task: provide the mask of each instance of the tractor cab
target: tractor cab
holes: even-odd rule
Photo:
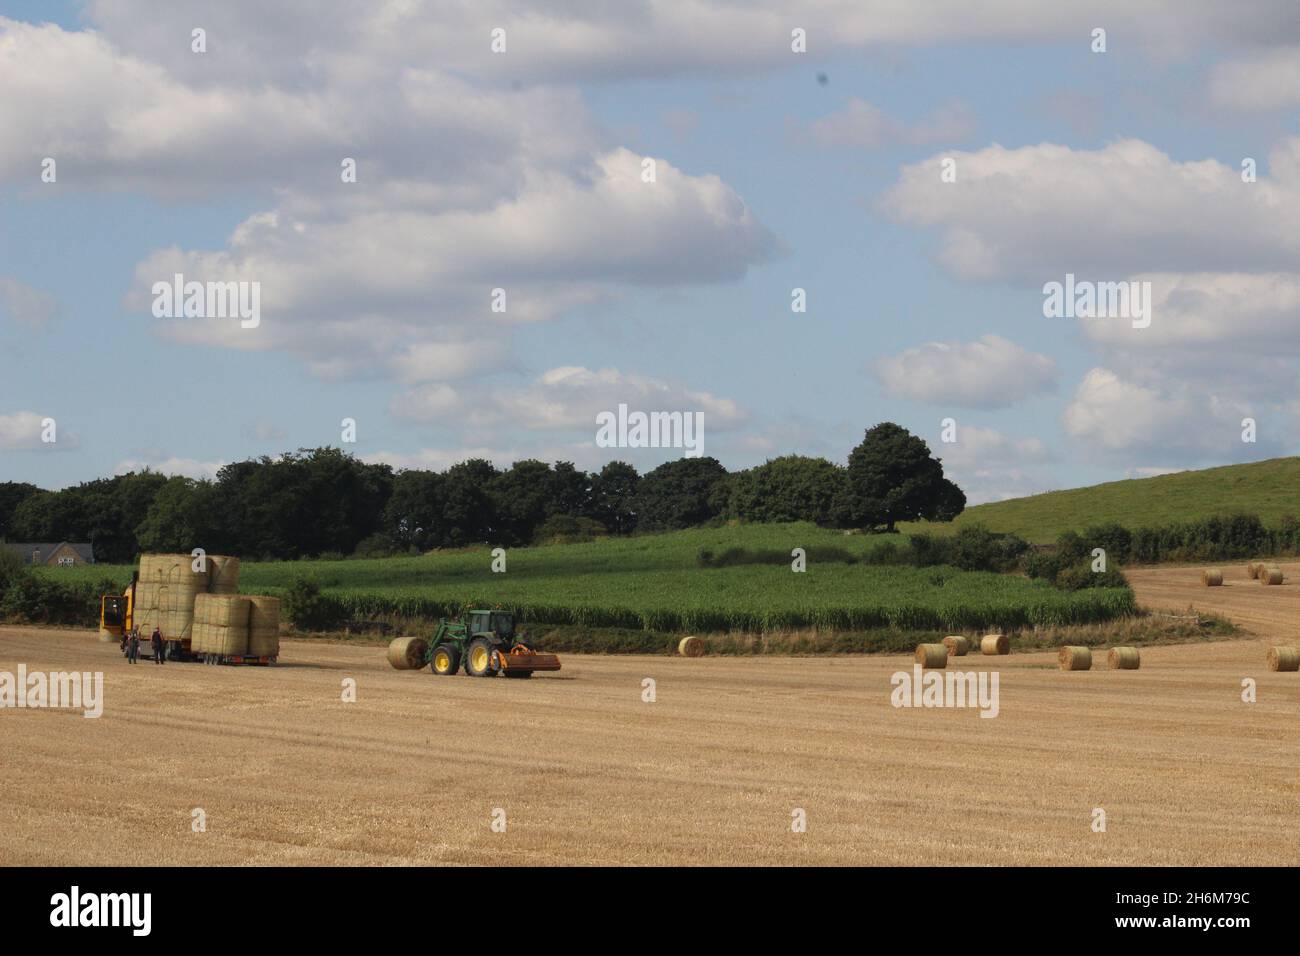
[[[482,634],[487,635],[492,635],[505,642],[509,646],[514,635],[513,617],[509,612],[480,610],[475,610],[468,613],[469,633],[471,637]]]

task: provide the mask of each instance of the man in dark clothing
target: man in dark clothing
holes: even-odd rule
[[[151,639],[155,662],[160,665],[164,663],[164,642],[160,630],[155,626]]]
[[[140,638],[138,632],[133,631],[128,639],[128,661],[133,664],[137,662],[139,654],[139,648]]]

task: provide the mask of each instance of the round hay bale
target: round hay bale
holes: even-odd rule
[[[1092,665],[1092,656],[1089,648],[1080,646],[1062,646],[1058,654],[1058,663],[1061,670],[1066,671],[1079,671],[1090,670]]]
[[[1264,563],[1259,561],[1251,561],[1246,567],[1248,578],[1253,580],[1257,578],[1259,573],[1264,567]]]
[[[705,655],[706,649],[705,644],[702,639],[696,636],[688,636],[683,638],[679,641],[678,648],[679,655],[692,658]]]
[[[942,643],[948,650],[949,656],[964,656],[969,653],[970,642],[964,635],[953,635],[943,638]]]
[[[1267,662],[1270,671],[1287,672],[1300,671],[1300,650],[1295,647],[1275,646],[1268,651]]]
[[[240,561],[238,557],[222,555],[209,555],[207,559],[208,571],[208,592],[215,594],[237,594],[240,568]]]
[[[982,654],[990,656],[997,655],[1005,655],[1009,654],[1009,640],[1004,634],[996,633],[983,636],[980,646]]]
[[[1127,647],[1115,647],[1110,649],[1107,656],[1108,668],[1113,669],[1140,669],[1140,653],[1137,647],[1125,646]]]
[[[1209,569],[1202,571],[1201,578],[1203,586],[1221,586],[1223,582],[1223,575],[1221,570],[1217,569]]]
[[[917,646],[915,653],[916,662],[926,669],[945,669],[949,651],[947,646],[943,644],[924,643]]]
[[[1260,571],[1259,576],[1259,580],[1263,586],[1280,585],[1283,583],[1284,576],[1282,571],[1278,568],[1267,568]]]
[[[400,670],[421,669],[424,665],[428,650],[428,642],[424,638],[413,636],[396,638],[389,645],[387,651],[387,660],[393,668]]]

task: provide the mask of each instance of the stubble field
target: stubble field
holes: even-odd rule
[[[959,659],[960,669],[1000,671],[1000,715],[986,720],[976,710],[896,709],[890,705],[890,674],[913,665],[906,656],[697,659],[565,656],[563,672],[524,682],[392,671],[379,648],[289,641],[277,668],[249,669],[127,663],[87,631],[0,628],[0,670],[103,670],[105,714],[97,720],[53,710],[0,710],[0,862],[11,864],[980,864],[1300,864],[1295,828],[1300,806],[1300,675],[1268,673],[1263,661],[1269,643],[1295,643],[1298,603],[1262,639],[1144,648],[1142,670],[1063,673],[1050,652]],[[1258,681],[1258,702],[1242,702],[1242,679]],[[341,701],[344,678],[356,679],[357,702]],[[1106,833],[1092,832],[1094,807],[1107,812]],[[794,810],[806,811],[807,832],[791,832]],[[193,810],[206,813],[206,832],[192,832]],[[642,701],[645,678],[655,680],[655,702]],[[505,833],[491,827],[497,809],[505,811]]]

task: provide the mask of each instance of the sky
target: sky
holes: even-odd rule
[[[599,447],[596,415],[619,408],[701,414],[704,452],[734,470],[793,452],[843,461],[870,425],[893,420],[924,438],[973,503],[1175,470],[1295,454],[1300,437],[1300,132],[1300,8],[1289,2],[1103,2],[1051,5],[1024,0],[847,2],[419,2],[0,2],[0,478],[53,488],[142,468],[207,478],[226,462],[328,444],[392,466],[442,468],[466,458],[568,460],[591,470],[616,457],[647,471],[683,449]],[[233,315],[158,315],[155,282],[256,284],[260,308],[255,327]],[[1045,287],[1066,278],[1149,290],[1149,315],[1045,316]]]

